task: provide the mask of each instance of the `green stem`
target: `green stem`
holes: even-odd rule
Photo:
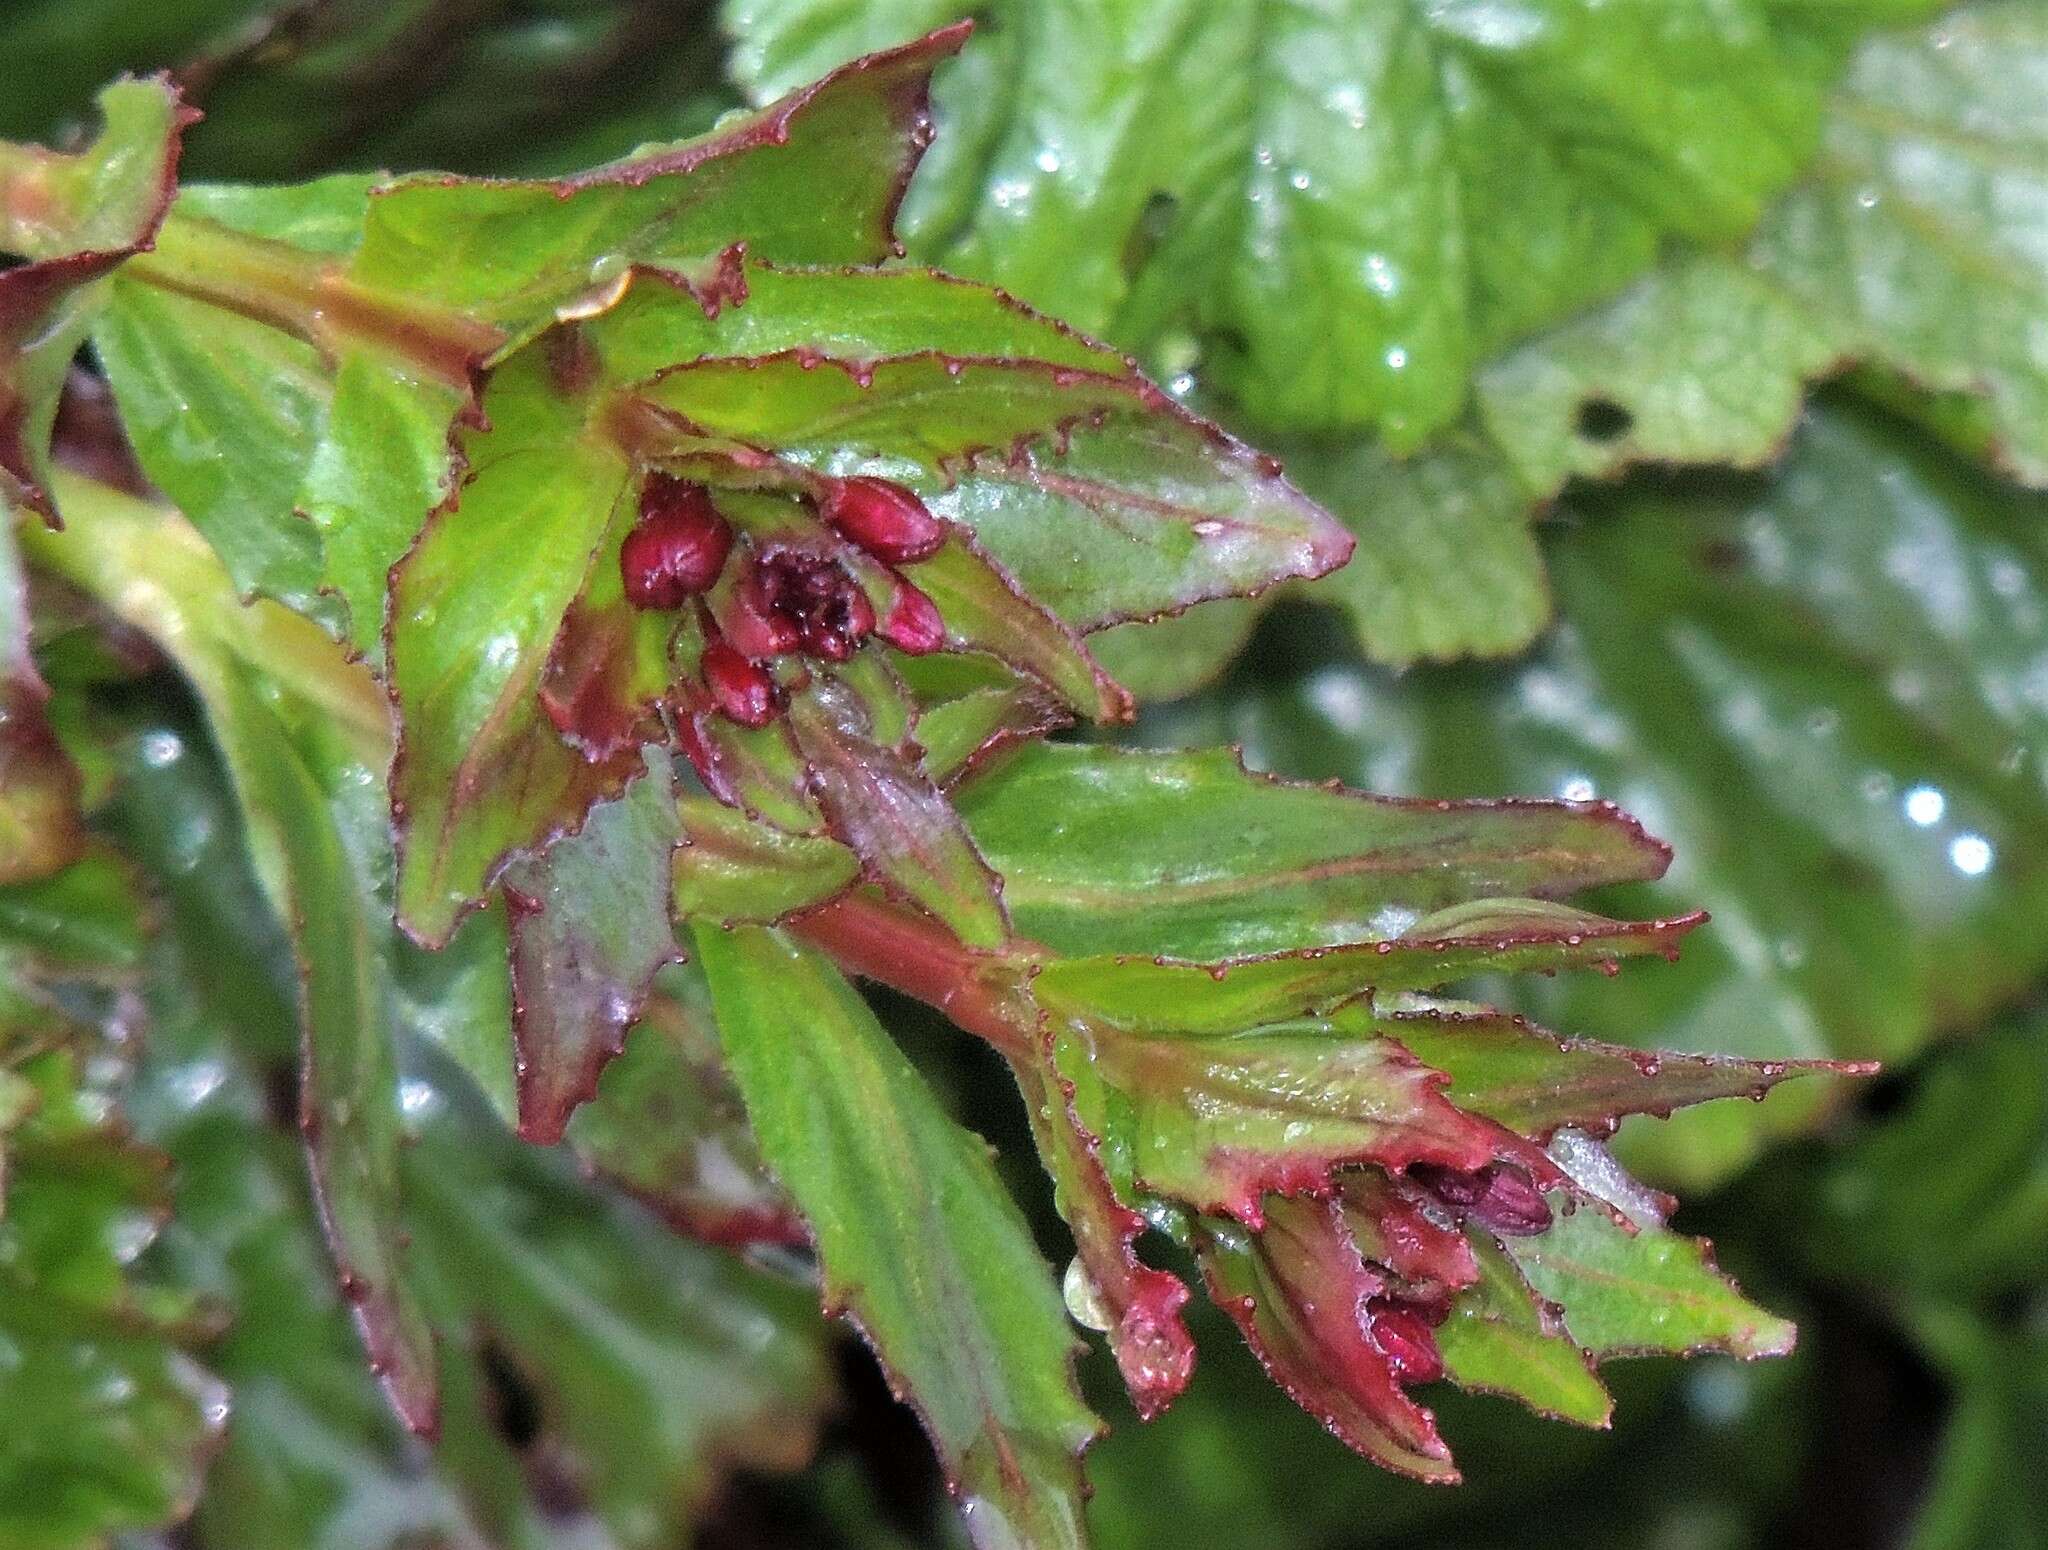
[[[358,347],[404,359],[429,376],[467,393],[477,365],[506,342],[501,330],[453,311],[397,299],[358,284],[337,260],[236,231],[203,218],[173,213],[160,230],[153,249],[131,258],[122,273],[161,289],[224,308],[296,335],[334,361]]]

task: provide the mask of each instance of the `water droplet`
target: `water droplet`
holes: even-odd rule
[[[1565,781],[1560,788],[1560,795],[1565,801],[1584,802],[1593,800],[1596,795],[1596,787],[1590,779],[1584,776],[1575,776]]]
[[[174,732],[167,730],[157,730],[145,734],[140,741],[140,752],[144,763],[154,770],[169,766],[182,756],[184,748],[181,738]]]
[[[1979,876],[1989,870],[1994,860],[1994,847],[1982,836],[1971,832],[1956,836],[1949,848],[1950,860],[1957,870],[1968,876]]]
[[[1913,788],[1906,795],[1902,806],[1909,821],[1919,827],[1929,827],[1939,822],[1945,813],[1946,801],[1942,791],[1922,784]]]
[[[1404,369],[1408,363],[1408,353],[1403,347],[1393,346],[1387,350],[1384,359],[1389,368],[1396,371]]]

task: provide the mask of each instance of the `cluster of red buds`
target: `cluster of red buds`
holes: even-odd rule
[[[748,548],[722,633],[706,614],[707,641],[700,664],[705,686],[722,713],[746,726],[764,726],[777,711],[776,685],[761,662],[795,653],[830,662],[845,662],[870,634],[914,655],[932,652],[945,642],[944,624],[931,599],[894,569],[933,556],[944,543],[948,531],[913,492],[883,479],[856,477],[829,481],[816,502],[820,517],[840,535],[884,566],[892,594],[881,619],[865,587],[838,559],[795,546]],[[641,518],[620,549],[624,594],[634,607],[650,610],[675,610],[710,592],[726,568],[736,537],[703,486],[657,472],[649,476],[641,491]]]

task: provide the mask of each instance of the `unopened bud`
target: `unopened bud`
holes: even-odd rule
[[[733,544],[733,530],[716,510],[707,491],[700,485],[654,473],[642,489],[640,523],[626,536],[620,551],[621,573],[627,600],[640,609],[673,609],[708,590],[718,578]]]
[[[776,713],[774,685],[768,674],[724,640],[714,640],[705,647],[700,663],[703,679],[721,712],[737,723],[756,728],[766,725]]]
[[[945,627],[938,609],[929,596],[908,582],[901,582],[887,618],[879,628],[880,637],[908,654],[923,655],[937,650],[945,643]]]
[[[819,504],[822,517],[852,542],[892,565],[927,559],[942,546],[948,533],[945,523],[931,514],[917,495],[892,481],[860,476],[832,481]]]

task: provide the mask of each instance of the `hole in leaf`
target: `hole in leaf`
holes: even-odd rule
[[[1597,443],[1610,443],[1627,434],[1634,425],[1634,415],[1621,405],[1605,397],[1594,397],[1581,402],[1576,417],[1576,432],[1582,439]]]

